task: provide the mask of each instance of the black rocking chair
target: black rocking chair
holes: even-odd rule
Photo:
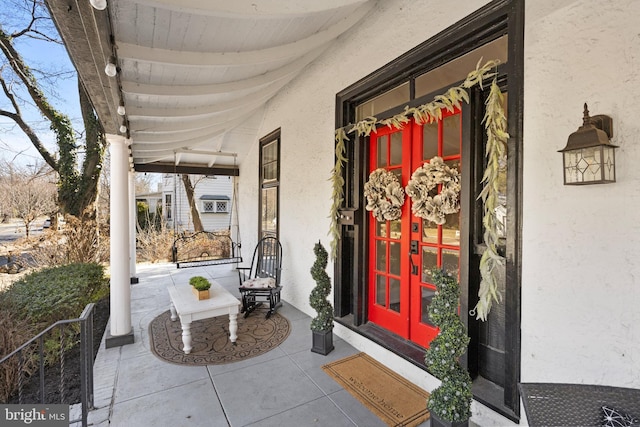
[[[282,261],[282,247],[278,240],[274,237],[264,237],[258,243],[254,251],[252,262],[250,267],[237,267],[240,284],[239,290],[242,298],[242,307],[241,311],[245,318],[264,302],[269,302],[269,310],[266,315],[268,319],[282,304],[280,297],[282,287],[280,283],[280,276]]]

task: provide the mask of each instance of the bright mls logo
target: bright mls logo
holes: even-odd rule
[[[31,405],[27,404],[17,405],[0,405],[0,425],[9,427],[12,426],[23,426],[28,425],[42,427],[67,427],[69,424],[69,405],[59,404],[52,405],[40,404],[35,404]]]

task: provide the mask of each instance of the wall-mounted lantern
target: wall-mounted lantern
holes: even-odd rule
[[[613,135],[613,129],[612,118],[606,115],[589,116],[589,111],[585,102],[584,109],[583,125],[575,132],[569,136],[566,147],[558,151],[563,154],[564,185],[577,185],[611,183],[616,182],[615,165],[615,150],[617,146],[610,143],[610,139]]]

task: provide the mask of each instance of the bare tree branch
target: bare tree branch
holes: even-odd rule
[[[6,96],[9,98],[17,113],[12,113],[5,110],[0,110],[0,115],[10,118],[16,123],[27,136],[34,146],[42,156],[45,161],[52,169],[56,170],[58,166],[57,162],[42,143],[40,139],[33,129],[23,120],[18,103],[17,103],[13,94],[9,89],[3,77],[0,74],[0,83]]]

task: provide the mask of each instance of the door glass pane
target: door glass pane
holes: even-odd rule
[[[387,221],[383,222],[375,221],[376,236],[382,237],[386,237]]]
[[[460,153],[461,127],[461,117],[460,113],[455,115],[449,116],[443,119],[443,156],[448,156],[457,155]]]
[[[401,312],[400,289],[400,279],[389,278],[389,309],[397,312]]]
[[[386,293],[386,276],[380,275],[376,275],[376,304],[386,307],[386,302],[387,298]]]
[[[432,123],[423,125],[423,160],[426,161],[438,155],[438,125],[436,121]]]
[[[435,294],[435,290],[422,286],[421,289],[421,311],[420,315],[421,323],[435,326],[429,319],[428,309],[430,305]]]
[[[437,251],[435,248],[423,247],[422,256],[422,282],[427,283],[433,283],[431,272],[432,269],[437,266]]]
[[[402,184],[402,170],[400,167],[398,167],[388,170],[397,178],[399,183]]]
[[[277,228],[277,195],[278,187],[262,188],[262,209],[261,207],[262,215],[262,231],[265,232],[275,233]]]
[[[442,229],[442,243],[446,245],[459,246],[460,244],[460,237],[459,220],[460,216],[459,212],[454,214],[450,214],[445,216],[446,221]]]
[[[461,171],[461,167],[459,158],[455,160],[450,160],[443,162],[450,167],[450,168],[455,169],[460,173]]]
[[[390,165],[402,165],[402,132],[396,132],[391,135],[391,150]]]
[[[377,138],[377,167],[382,167],[387,166],[387,135],[381,136]]]
[[[455,250],[443,249],[442,254],[442,265],[443,269],[444,269],[452,274],[458,275],[459,265],[459,251]]]
[[[423,234],[422,238],[423,242],[436,244],[438,241],[438,228],[436,224],[430,221],[426,220],[422,220],[423,230]]]
[[[391,232],[389,237],[393,239],[401,239],[402,235],[401,230],[401,220],[393,220],[395,221],[390,221],[390,228]]]
[[[390,242],[390,256],[389,273],[395,275],[400,276],[400,260],[401,262],[400,255],[401,255],[400,251],[401,247],[400,243],[396,242]]]
[[[386,272],[386,247],[387,241],[376,241],[376,269],[382,272]]]

